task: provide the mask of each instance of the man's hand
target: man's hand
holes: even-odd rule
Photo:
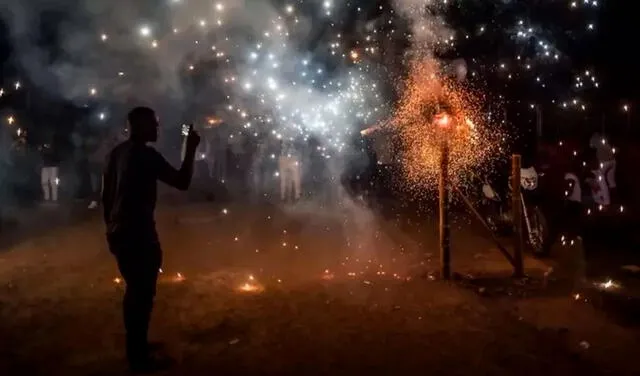
[[[201,138],[197,132],[193,129],[193,125],[189,125],[189,130],[186,141],[186,146],[187,150],[195,152],[201,140]]]

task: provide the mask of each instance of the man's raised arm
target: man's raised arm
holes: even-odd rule
[[[172,166],[157,152],[155,152],[156,156],[154,160],[158,180],[159,180],[173,187],[184,191],[188,189],[190,185],[193,173],[195,155],[200,139],[199,135],[191,127],[186,142],[186,151],[180,168],[178,171]]]

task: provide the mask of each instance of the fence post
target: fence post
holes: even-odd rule
[[[451,278],[451,259],[450,236],[449,207],[450,190],[449,171],[449,146],[447,141],[443,141],[441,148],[441,153],[439,183],[439,219],[440,243],[441,278],[448,280]]]
[[[516,154],[512,156],[511,191],[512,189],[512,215],[514,227],[514,275],[516,278],[520,278],[524,277],[523,252],[524,242],[523,235],[523,221],[521,187],[521,156]]]

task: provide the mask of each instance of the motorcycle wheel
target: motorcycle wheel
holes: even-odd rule
[[[531,249],[532,253],[535,257],[546,257],[550,254],[551,242],[550,231],[546,217],[539,207],[533,207],[529,213],[529,218],[531,229],[531,231],[528,235],[528,244]]]

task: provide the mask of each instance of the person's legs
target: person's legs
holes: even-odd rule
[[[100,164],[92,163],[89,167],[89,173],[91,188],[90,200],[89,209],[96,209],[99,205],[100,197],[102,190],[102,168]]]
[[[135,245],[135,243],[127,244],[119,243],[111,251],[115,253],[120,272],[126,284],[126,288],[123,303],[123,311],[126,336],[126,347],[127,359],[132,366],[139,365],[149,360],[148,331],[156,288],[158,273],[161,266],[161,254],[160,245],[151,243]]]
[[[99,171],[99,170],[92,166],[90,168],[90,179],[91,189],[92,199],[94,199],[96,194],[100,191],[101,175]]]
[[[610,199],[609,188],[606,182],[606,178],[597,170],[597,185],[599,189],[597,191],[593,191],[593,198],[598,205],[608,206],[610,203]]]
[[[59,168],[57,167],[51,167],[50,174],[51,197],[52,202],[57,202],[58,198],[58,194],[59,180],[58,174]]]
[[[615,176],[616,172],[616,162],[615,160],[613,161],[608,161],[603,163],[605,172],[604,175],[606,177],[606,181],[609,188],[613,189],[617,187]]]
[[[293,167],[292,176],[292,180],[293,186],[294,196],[296,200],[299,200],[301,196],[301,189],[302,191],[301,183],[302,185],[301,178],[301,167],[299,161],[296,161]]]
[[[208,171],[208,175],[211,180],[214,178],[214,162],[211,157],[208,157],[206,160]]]
[[[43,193],[43,197],[45,201],[49,201],[51,199],[50,192],[50,180],[51,180],[50,176],[51,174],[50,167],[43,167],[41,170],[41,184]]]
[[[227,178],[227,159],[226,148],[225,148],[221,150],[217,156],[219,172],[218,170],[218,177],[221,182],[224,182]]]
[[[289,172],[285,162],[282,158],[279,161],[280,188],[281,200],[283,201],[286,199],[288,187],[289,187]]]

